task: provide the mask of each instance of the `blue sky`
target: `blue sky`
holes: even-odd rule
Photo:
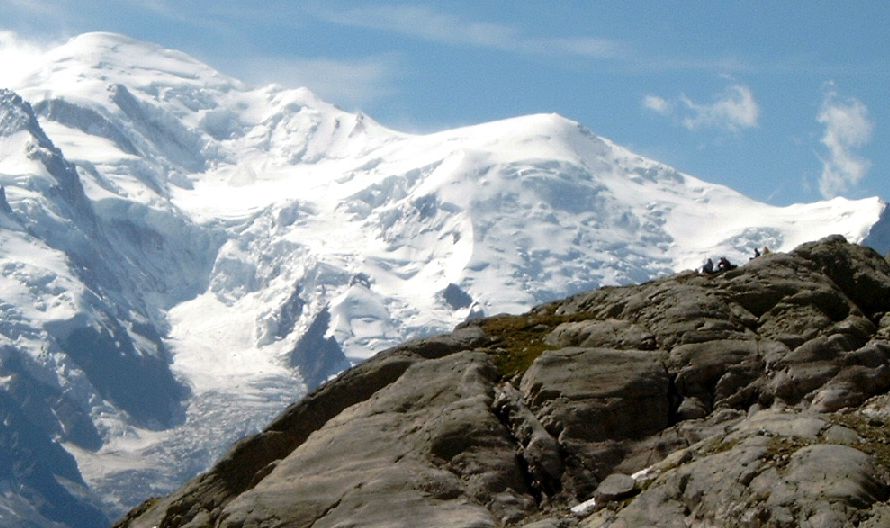
[[[86,31],[113,31],[185,51],[226,73],[256,84],[306,85],[322,97],[349,110],[361,110],[394,129],[423,132],[535,112],[557,112],[618,143],[704,179],[725,184],[755,198],[778,205],[837,196],[856,198],[877,195],[890,200],[890,131],[890,4],[883,2],[703,2],[461,1],[405,2],[187,1],[145,0],[125,2],[0,0],[0,63],[22,48],[45,46]]]

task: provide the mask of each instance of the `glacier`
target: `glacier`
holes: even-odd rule
[[[743,263],[757,246],[781,251],[833,233],[890,250],[890,223],[885,202],[878,198],[769,206],[636,154],[557,114],[537,114],[427,134],[408,134],[386,128],[367,115],[343,111],[304,88],[253,87],[225,75],[179,51],[109,33],[87,33],[47,52],[18,84],[0,92],[0,408],[0,443],[14,447],[0,467],[0,524],[7,526],[99,526],[151,495],[163,494],[207,467],[237,439],[258,429],[289,403],[347,367],[405,339],[446,331],[468,318],[525,310],[536,304],[600,286],[638,282],[701,265],[705,258],[723,255]]]

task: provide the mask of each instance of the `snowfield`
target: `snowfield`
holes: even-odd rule
[[[637,282],[701,265],[705,258],[722,256],[743,264],[756,246],[780,251],[831,234],[874,243],[890,239],[885,202],[875,198],[772,207],[637,155],[557,114],[532,115],[424,135],[411,135],[387,129],[366,115],[349,113],[318,99],[307,88],[250,87],[181,53],[109,33],[89,33],[48,52],[23,81],[0,99],[0,180],[7,200],[0,203],[0,390],[12,394],[10,380],[32,380],[46,415],[38,424],[50,440],[72,454],[82,477],[81,492],[113,518],[149,496],[164,493],[208,466],[238,438],[259,428],[288,404],[339,371],[407,338],[446,331],[470,317],[522,311],[544,301],[604,285]],[[21,508],[20,496],[0,496],[0,507]],[[22,402],[26,390],[18,386],[11,399]],[[57,519],[42,509],[30,517]]]

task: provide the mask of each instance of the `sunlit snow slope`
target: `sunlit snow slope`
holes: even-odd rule
[[[0,204],[0,311],[0,409],[24,415],[47,447],[68,460],[67,473],[53,476],[81,491],[37,490],[49,502],[71,499],[92,516],[91,500],[112,517],[151,494],[163,493],[204,468],[236,438],[260,426],[286,404],[344,368],[406,338],[444,331],[472,316],[524,310],[540,302],[606,284],[636,282],[701,264],[710,255],[745,261],[755,246],[781,250],[834,233],[889,249],[890,237],[885,203],[876,198],[773,207],[643,158],[556,114],[533,115],[425,135],[409,135],[386,129],[365,115],[345,112],[317,98],[305,88],[249,87],[181,53],[108,33],[89,33],[48,52],[30,76],[0,98],[0,181],[6,193]],[[0,481],[12,483],[0,497],[0,515],[26,517],[40,527],[78,524],[15,491],[21,476],[0,467]]]

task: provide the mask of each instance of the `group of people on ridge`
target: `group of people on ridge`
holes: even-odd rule
[[[721,256],[718,261],[716,268],[712,259],[708,258],[704,265],[702,266],[701,273],[708,274],[720,273],[734,269],[738,267],[738,265],[732,264],[725,256]],[[752,260],[763,255],[771,253],[768,247],[764,247],[762,254],[759,248],[755,247],[754,252],[754,256],[748,259]]]

